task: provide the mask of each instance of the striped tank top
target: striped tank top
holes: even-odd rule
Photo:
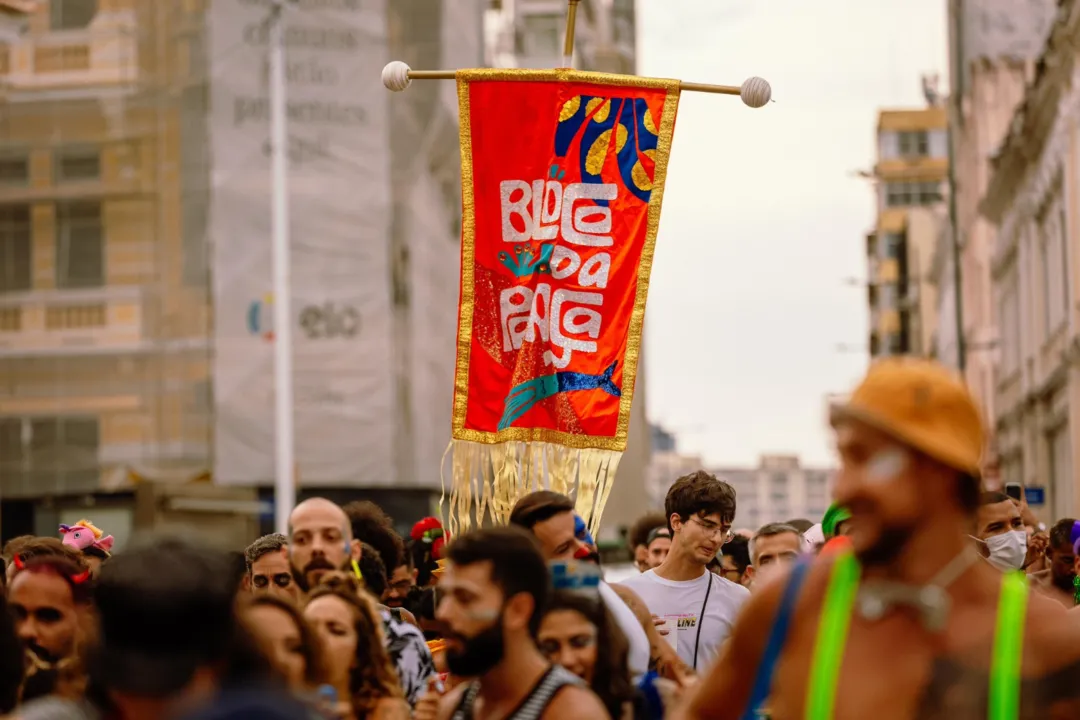
[[[558,692],[568,685],[583,686],[583,680],[560,666],[554,665],[549,668],[529,694],[515,710],[507,716],[505,720],[540,720],[545,710]],[[480,690],[479,682],[474,681],[466,690],[461,701],[450,720],[473,720],[473,708]]]

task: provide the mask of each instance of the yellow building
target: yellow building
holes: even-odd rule
[[[877,136],[878,156],[872,175],[877,189],[877,219],[874,230],[867,235],[866,252],[868,267],[868,299],[871,321],[869,344],[871,356],[909,353],[927,355],[933,350],[930,346],[936,319],[934,289],[930,279],[930,269],[943,218],[942,193],[947,177],[947,120],[945,108],[936,104],[921,109],[881,110],[878,117]]]
[[[44,0],[30,19],[26,33],[0,48],[0,488],[5,536],[32,530],[26,523],[48,524],[49,518],[28,519],[31,499],[50,497],[60,516],[66,498],[83,498],[128,487],[139,478],[191,478],[207,472],[210,450],[209,305],[205,234],[199,226],[201,196],[198,185],[180,181],[202,156],[186,140],[184,111],[199,95],[187,60],[202,31],[198,0]]]

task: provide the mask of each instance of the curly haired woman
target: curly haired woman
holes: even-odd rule
[[[380,616],[373,601],[360,591],[356,581],[341,572],[323,577],[322,583],[311,592],[304,610],[304,616],[322,640],[328,682],[335,688],[338,696],[348,708],[343,716],[352,720],[408,720],[410,712],[385,646]]]

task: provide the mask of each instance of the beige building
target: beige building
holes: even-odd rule
[[[190,69],[183,61],[191,29],[198,24],[197,4],[113,0],[105,13],[93,2],[53,0],[40,4],[24,36],[0,47],[0,483],[7,513],[16,501],[45,496],[72,496],[125,487],[141,476],[191,478],[205,475],[210,452],[209,307],[205,277],[194,273],[184,237],[180,168],[184,164],[181,131],[182,105]]]
[[[668,490],[677,479],[705,468],[701,455],[688,454],[679,451],[675,436],[658,425],[651,425],[650,429],[651,439],[651,453],[646,471],[645,483],[647,496],[644,502],[637,502],[637,510],[639,514],[651,509],[663,509]]]
[[[1047,507],[1041,510],[1045,520],[1075,515],[1079,507],[1072,451],[1080,442],[1080,328],[1077,315],[1080,304],[1080,285],[1077,264],[1080,245],[1080,186],[1076,181],[1080,167],[1077,118],[1080,107],[1080,72],[1076,49],[1080,40],[1080,2],[1063,2],[1033,80],[1009,126],[993,167],[981,210],[997,229],[991,255],[991,289],[1000,341],[994,388],[995,429],[1003,479],[1047,488]]]
[[[942,192],[947,172],[946,116],[943,107],[931,104],[923,109],[882,110],[877,118],[878,156],[872,175],[877,187],[877,219],[874,231],[867,236],[868,298],[871,319],[869,346],[871,357],[911,353],[924,355],[930,352],[937,311],[936,291],[929,278],[942,201]]]
[[[995,228],[978,210],[993,172],[990,163],[1010,126],[1015,109],[1024,96],[1025,85],[1031,78],[1057,4],[1056,0],[1017,3],[1012,0],[983,0],[972,2],[948,2],[951,63],[950,131],[953,137],[956,239],[959,243],[961,289],[956,288],[951,232],[942,239],[948,244],[939,250],[936,283],[939,291],[941,324],[937,345],[939,359],[962,368],[989,424],[997,414],[995,367],[1001,361],[991,274],[995,243]],[[959,300],[963,324],[962,344],[956,326],[956,305]]]
[[[756,468],[720,468],[713,470],[719,478],[728,482],[735,488],[737,496],[736,527],[754,529],[768,523],[802,519],[818,522],[830,504],[833,470],[804,468],[798,457],[791,455],[763,455]]]
[[[253,422],[222,412],[249,398],[234,390],[231,407],[214,362],[272,336],[259,312],[271,282],[267,267],[258,292],[233,303],[218,301],[242,269],[258,267],[242,247],[269,248],[266,69],[267,3],[188,0],[40,0],[23,33],[0,40],[0,491],[3,535],[53,531],[68,508],[116,528],[130,512],[131,490],[157,480],[176,484],[222,478],[222,416],[257,471],[231,479],[262,503],[248,503],[243,513],[267,515],[274,443],[271,393],[250,393]],[[304,250],[310,261],[293,265],[294,302],[302,310],[294,333],[299,480],[307,487],[331,487],[345,500],[362,488],[404,522],[430,512],[439,487],[439,462],[450,433],[460,227],[460,199],[455,97],[451,86],[429,83],[392,98],[379,83],[379,71],[392,55],[429,67],[482,65],[480,0],[447,0],[423,15],[409,2],[333,4],[302,0],[286,13],[292,196],[330,185],[353,194],[348,208],[293,202],[293,260]],[[347,299],[365,312],[361,332],[394,325],[375,342],[353,337],[363,347],[392,348],[394,362],[379,362],[384,377],[356,379],[368,365],[340,350],[342,302],[321,296],[321,283],[300,283],[301,271],[369,293]],[[344,467],[303,468],[304,455],[322,455],[317,428],[329,426],[358,444],[375,426],[392,428],[377,442],[381,462],[349,443],[336,443]],[[318,357],[350,358],[343,372],[352,406],[321,390],[341,377],[300,371],[317,341],[332,349]],[[313,264],[311,237],[327,238],[325,218],[338,220],[338,241],[379,256],[369,264],[355,253]],[[372,185],[361,196],[385,210],[366,225],[352,221],[357,175]],[[343,422],[305,423],[334,401]],[[363,11],[364,34],[334,18]],[[364,388],[388,389],[384,405],[365,400]],[[222,251],[235,250],[231,268],[214,262]],[[372,420],[367,428],[354,423],[358,413]],[[230,211],[236,226],[220,225]],[[355,232],[374,236],[361,244]]]

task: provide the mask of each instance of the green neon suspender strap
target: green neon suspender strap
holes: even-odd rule
[[[1020,701],[1021,666],[1023,651],[1023,638],[1028,592],[1026,577],[1020,572],[1011,572],[1004,575],[999,602],[990,676],[989,701],[989,720],[1014,720],[1019,717]]]
[[[832,720],[834,711],[837,683],[859,581],[860,569],[857,561],[851,551],[838,554],[834,563],[825,597],[815,645],[806,703],[806,720]]]
[[[859,582],[860,568],[852,553],[844,552],[836,556],[827,589],[815,644],[806,703],[806,720],[833,720],[837,683]],[[1028,591],[1026,579],[1021,572],[1004,574],[998,610],[989,686],[989,720],[1015,720],[1019,717],[1020,701],[1020,672],[1022,659],[1023,633]]]

